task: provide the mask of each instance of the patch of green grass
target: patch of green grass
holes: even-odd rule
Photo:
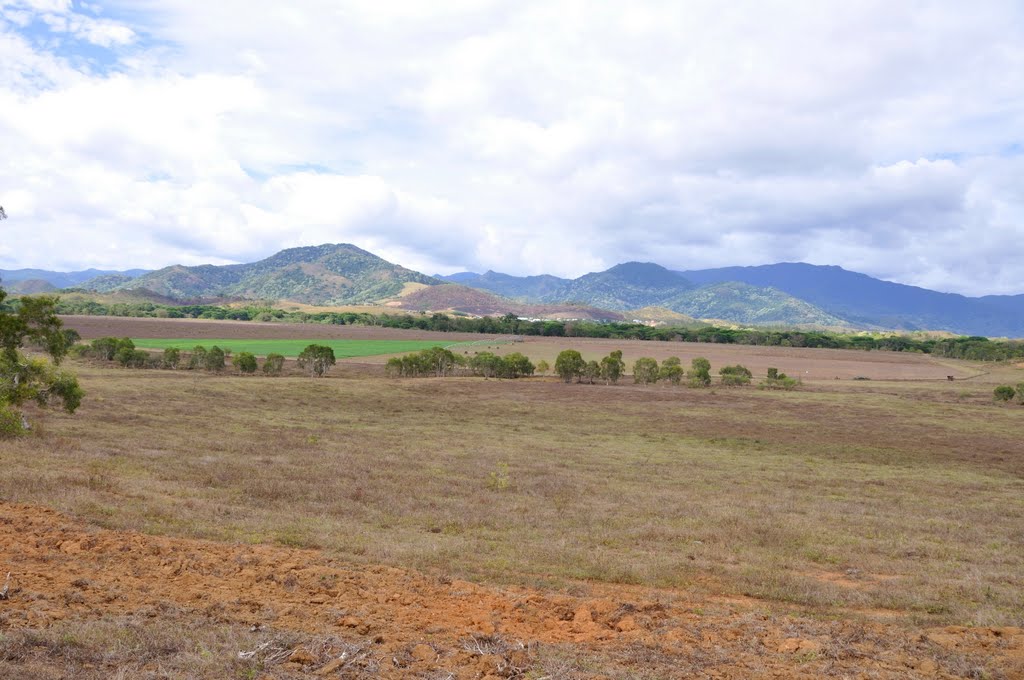
[[[331,347],[337,359],[345,358],[394,354],[414,352],[438,346],[438,341],[422,340],[400,340],[298,339],[290,340],[268,339],[169,339],[136,338],[132,340],[137,347],[145,349],[157,349],[176,348],[186,352],[199,344],[207,348],[215,346],[235,352],[250,352],[258,356],[265,356],[271,353],[277,353],[287,357],[297,357],[309,344],[317,344]],[[448,347],[459,347],[473,343],[454,343]]]

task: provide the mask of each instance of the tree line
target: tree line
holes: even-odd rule
[[[546,373],[553,368],[544,360],[534,363],[521,353],[515,352],[502,356],[489,352],[480,352],[470,356],[460,355],[440,346],[389,359],[386,364],[386,372],[393,377],[433,377],[476,376],[491,378],[513,379]],[[655,358],[641,357],[632,366],[633,383],[646,385],[661,382],[679,385],[685,381],[689,387],[709,387],[712,383],[710,360],[702,357],[693,358],[689,369],[684,369],[680,357],[667,357],[660,364]],[[559,353],[553,367],[554,373],[565,382],[617,384],[628,372],[621,350],[615,350],[600,360],[585,360],[577,350],[567,349]],[[739,386],[752,384],[753,372],[739,364],[719,368],[719,383],[724,386]],[[771,367],[759,386],[768,389],[793,389],[800,383]]]
[[[228,360],[236,371],[243,375],[253,375],[259,370],[266,376],[281,376],[286,358],[278,353],[270,353],[263,358],[262,367],[254,353],[243,351],[234,353],[229,349],[223,349],[215,345],[209,348],[198,344],[186,353],[177,348],[166,348],[160,354],[137,348],[130,338],[105,337],[95,339],[87,344],[76,345],[73,350],[76,355],[115,363],[125,368],[179,370],[201,370],[214,373],[221,373],[227,369]],[[297,359],[298,366],[315,377],[323,377],[337,362],[332,348],[323,345],[311,344],[304,349]]]
[[[61,314],[75,314],[144,317],[185,318],[375,326],[393,328],[469,333],[697,342],[728,344],[893,351],[922,353],[951,358],[984,361],[1001,361],[1024,357],[1024,340],[992,340],[979,336],[963,336],[948,338],[927,338],[893,334],[853,334],[818,331],[746,328],[740,329],[711,326],[692,328],[666,325],[655,327],[629,322],[524,320],[511,313],[500,317],[475,317],[441,314],[374,314],[362,312],[311,312],[288,311],[262,305],[231,307],[212,305],[169,306],[152,303],[103,303],[79,300],[60,300],[57,310]]]

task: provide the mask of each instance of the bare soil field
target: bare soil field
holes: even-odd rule
[[[1024,671],[1024,630],[1014,627],[936,627],[912,630],[879,622],[822,620],[768,611],[761,602],[748,598],[695,597],[686,591],[581,583],[571,594],[516,587],[496,588],[389,567],[353,567],[316,551],[264,546],[232,545],[99,529],[43,508],[0,503],[0,569],[17,574],[7,599],[0,602],[0,674],[13,678],[203,677],[460,678],[658,678],[981,677],[1019,677]]]

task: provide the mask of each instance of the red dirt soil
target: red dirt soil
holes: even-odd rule
[[[0,571],[13,573],[10,597],[0,601],[0,631],[51,626],[58,621],[91,620],[122,614],[157,616],[167,606],[233,623],[331,636],[364,646],[376,659],[376,678],[428,677],[475,678],[521,677],[542,645],[570,644],[578,655],[618,659],[631,668],[659,671],[646,677],[782,678],[848,677],[852,678],[961,677],[965,668],[985,667],[989,677],[1024,678],[1024,631],[1018,628],[968,628],[914,629],[866,620],[825,621],[766,613],[765,603],[753,600],[699,597],[687,592],[592,583],[580,587],[587,597],[519,588],[486,587],[389,567],[359,567],[341,563],[320,552],[269,546],[232,545],[98,529],[48,509],[0,503]],[[301,649],[267,670],[266,679],[318,672],[319,677],[347,677],[343,662],[321,650],[314,654]],[[511,644],[494,654],[495,640]]]

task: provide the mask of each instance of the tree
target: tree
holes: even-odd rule
[[[225,357],[225,352],[217,346],[212,346],[206,353],[204,359],[204,368],[209,371],[216,372],[220,372],[226,368]]]
[[[335,356],[332,348],[323,345],[311,344],[305,348],[299,356],[297,361],[300,368],[309,370],[312,377],[321,377],[325,375],[330,368],[336,364]]]
[[[284,358],[281,354],[275,353],[271,353],[266,356],[262,370],[265,375],[272,376],[280,375],[283,369],[284,362]]]
[[[647,357],[643,357],[636,360],[633,367],[634,382],[638,384],[648,384],[657,382],[659,371],[658,363],[655,359]]]
[[[625,364],[622,358],[622,350],[615,350],[601,360],[601,377],[609,384],[615,384],[621,377],[625,370]]]
[[[253,374],[257,369],[258,365],[255,355],[249,352],[242,351],[232,357],[232,364],[241,374]]]
[[[16,313],[3,303],[8,294],[0,287],[0,436],[19,434],[28,428],[28,422],[21,408],[26,402],[33,402],[42,407],[58,402],[68,413],[73,413],[80,404],[84,393],[73,375],[57,368],[68,351],[67,337],[62,331],[62,323],[56,316],[56,298],[43,296],[23,298]],[[27,343],[41,348],[50,359],[28,358],[20,351]]]
[[[659,379],[668,381],[674,385],[679,385],[684,373],[679,357],[667,357],[663,362],[659,370]]]
[[[601,377],[601,365],[595,360],[591,360],[585,364],[582,370],[581,378],[581,382],[585,381],[590,384],[595,384],[593,383]]]
[[[710,362],[706,358],[698,357],[691,360],[691,368],[687,373],[688,382],[690,387],[705,387],[711,384],[710,370],[711,366]]]
[[[542,374],[546,374],[550,370],[550,366],[547,361],[542,359],[536,365],[535,369],[537,373]]]
[[[575,350],[564,350],[557,356],[555,364],[555,372],[561,377],[564,382],[569,383],[575,378],[581,375],[585,362],[579,352]]]
[[[468,365],[474,374],[481,375],[487,378],[496,377],[501,377],[502,369],[502,358],[491,352],[479,352],[469,359]]]
[[[518,352],[513,352],[502,358],[502,371],[503,377],[514,378],[533,375],[536,368],[529,358]]]

